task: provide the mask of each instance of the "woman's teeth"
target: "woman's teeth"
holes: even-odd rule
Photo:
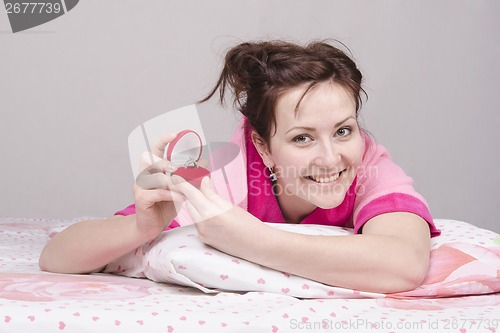
[[[308,176],[308,178],[318,183],[327,183],[336,181],[339,177],[341,173],[341,172],[334,175],[326,177],[327,176],[316,177],[318,176]]]

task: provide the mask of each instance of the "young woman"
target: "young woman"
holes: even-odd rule
[[[43,250],[40,260],[41,269],[57,272],[83,273],[101,270],[109,262],[159,235],[176,217],[175,202],[184,200],[196,225],[200,239],[207,244],[227,253],[271,268],[312,279],[326,284],[367,291],[387,293],[411,290],[418,286],[426,275],[429,263],[430,237],[438,234],[424,199],[412,188],[412,180],[392,162],[386,150],[363,132],[358,123],[358,115],[362,102],[362,75],[352,60],[342,51],[324,42],[315,42],[305,46],[280,41],[241,43],[227,53],[223,70],[216,86],[204,101],[219,92],[222,104],[228,91],[232,93],[236,104],[244,117],[242,127],[238,128],[233,139],[246,152],[247,196],[246,209],[232,205],[220,197],[211,189],[208,178],[203,179],[200,190],[177,176],[168,176],[160,171],[173,167],[166,161],[159,162],[148,176],[140,177],[134,187],[135,204],[108,220],[86,221],[73,225],[53,238]],[[304,223],[353,227],[356,235],[343,237],[301,235],[273,228],[261,222]],[[165,137],[152,151],[160,158],[166,146],[176,135]]]

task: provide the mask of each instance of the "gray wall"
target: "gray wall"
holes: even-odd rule
[[[133,179],[128,159],[127,136],[137,125],[168,110],[189,104],[203,96],[216,80],[224,50],[242,40],[265,38],[283,38],[294,41],[329,38],[337,38],[349,46],[365,76],[369,99],[363,110],[363,123],[391,152],[394,159],[414,178],[416,187],[428,200],[434,217],[463,220],[499,232],[497,207],[500,195],[499,169],[500,85],[499,1],[436,1],[432,0],[412,1],[252,1],[236,0],[214,1],[178,1],[84,0],[65,16],[28,31],[12,35],[4,9],[0,9],[0,181],[1,187],[0,216],[64,218],[83,216],[107,216],[131,202]],[[202,109],[201,118],[210,140],[223,140],[229,137],[236,119],[230,110],[220,110],[213,102]]]

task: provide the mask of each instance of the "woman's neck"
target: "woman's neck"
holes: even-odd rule
[[[272,186],[275,191],[275,196],[281,211],[284,218],[287,223],[296,224],[300,223],[304,218],[317,208],[317,206],[294,195],[289,195],[285,193],[276,193],[276,186]]]

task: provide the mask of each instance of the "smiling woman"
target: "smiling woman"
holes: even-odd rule
[[[273,135],[266,144],[254,133],[254,143],[266,166],[274,170],[277,176],[276,185],[294,191],[296,195],[277,196],[279,204],[288,221],[298,223],[318,207],[325,209],[338,207],[343,201],[356,175],[356,169],[360,165],[363,154],[363,142],[360,130],[356,120],[356,106],[350,94],[338,83],[329,81],[316,85],[304,96],[305,87],[303,85],[289,90],[280,97],[276,106],[276,124]],[[289,112],[295,109],[302,97],[297,113]]]
[[[120,212],[110,220],[87,221],[76,224],[57,235],[47,244],[40,259],[42,269],[63,272],[88,272],[99,270],[113,260],[155,238],[167,228],[182,224],[174,203],[185,202],[200,238],[204,243],[224,252],[273,269],[303,277],[329,285],[366,291],[386,293],[413,290],[423,281],[429,267],[430,237],[439,235],[424,198],[414,190],[411,179],[391,159],[387,151],[362,130],[357,121],[362,102],[362,75],[353,60],[339,49],[324,42],[314,42],[305,46],[279,41],[242,43],[229,50],[218,82],[202,103],[218,92],[222,104],[230,91],[243,118],[232,139],[246,154],[246,180],[247,200],[242,206],[234,206],[212,190],[208,177],[204,178],[199,189],[186,182],[181,177],[162,172],[170,166],[163,160],[161,167],[153,166],[147,171],[148,182],[138,181],[134,188],[135,204]],[[316,224],[354,228],[354,236],[318,236],[297,234],[274,228],[262,222]],[[172,135],[155,146],[152,153],[161,160]]]

